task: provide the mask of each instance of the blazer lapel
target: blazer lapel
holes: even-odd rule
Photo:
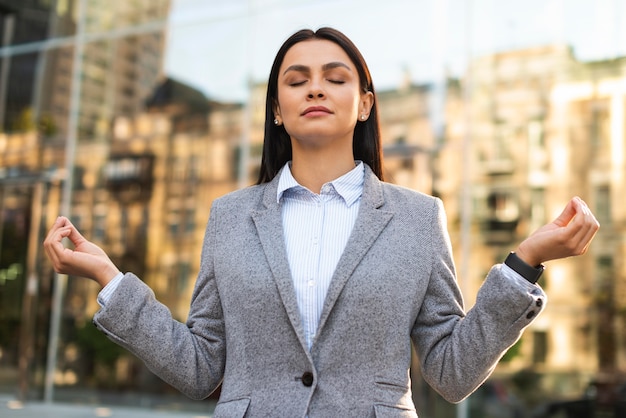
[[[276,199],[279,174],[271,182],[266,185],[262,198],[263,208],[258,210],[253,210],[251,214],[269,266],[271,270],[284,306],[291,323],[305,351],[308,351],[305,339],[293,283],[283,236],[282,216],[281,208]]]
[[[364,188],[357,219],[345,249],[339,261],[328,290],[321,315],[317,334],[319,335],[343,288],[357,266],[394,215],[390,212],[384,211],[380,209],[384,202],[381,182],[366,164]]]

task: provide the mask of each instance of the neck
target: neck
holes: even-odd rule
[[[323,185],[338,178],[355,168],[354,161],[351,148],[349,153],[344,153],[312,152],[302,153],[294,152],[292,160],[291,171],[294,178],[303,186],[315,193],[319,194]]]

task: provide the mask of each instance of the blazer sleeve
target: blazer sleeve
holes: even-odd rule
[[[433,243],[432,262],[427,292],[412,331],[412,336],[421,364],[424,379],[448,401],[459,402],[468,396],[488,378],[503,355],[520,337],[523,331],[545,306],[546,295],[539,286],[508,278],[501,271],[502,264],[496,265],[490,270],[477,295],[476,304],[465,314],[462,297],[457,283],[450,242],[446,226],[446,217],[441,201],[437,199],[433,213],[431,237]]]
[[[132,273],[127,273],[116,291],[106,305],[99,310],[94,317],[94,324],[114,342],[129,350],[143,361],[149,369],[165,381],[193,399],[203,399],[210,395],[217,387],[223,378],[225,361],[225,342],[224,323],[220,301],[213,270],[213,253],[216,243],[216,224],[217,211],[214,204],[207,227],[203,245],[201,266],[193,294],[190,312],[186,324],[176,321],[166,306],[157,301],[151,289]]]

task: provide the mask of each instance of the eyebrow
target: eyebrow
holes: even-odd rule
[[[327,71],[336,68],[344,68],[351,71],[349,66],[342,62],[331,62],[326,64],[322,65],[322,70]],[[284,71],[283,75],[290,71],[303,72],[310,72],[310,67],[303,65],[296,64],[290,66]]]

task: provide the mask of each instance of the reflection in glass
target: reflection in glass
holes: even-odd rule
[[[470,307],[484,274],[522,238],[556,216],[567,198],[578,194],[587,200],[603,226],[587,257],[549,264],[543,282],[550,295],[550,307],[499,365],[492,381],[470,401],[473,413],[484,416],[487,405],[510,403],[500,410],[515,411],[514,396],[526,411],[558,398],[582,396],[589,383],[599,378],[622,379],[615,371],[626,369],[624,336],[626,281],[626,226],[621,196],[626,195],[625,82],[624,5],[618,2],[585,1],[573,3],[529,1],[518,7],[507,2],[457,2],[391,1],[381,5],[351,1],[326,2],[198,1],[17,0],[0,2],[0,370],[0,392],[13,393],[20,386],[32,398],[41,397],[52,291],[52,273],[37,244],[62,207],[64,181],[72,177],[71,216],[87,237],[102,245],[122,268],[139,274],[178,318],[184,321],[200,259],[200,245],[212,199],[255,180],[260,157],[266,76],[276,47],[295,29],[331,24],[345,30],[365,53],[377,84],[388,179],[443,199],[458,265],[467,262],[466,301]],[[97,307],[94,284],[70,278],[62,307],[55,399],[79,398],[77,388],[97,397],[128,390],[160,396],[145,401],[152,406],[183,402],[129,354],[114,347],[89,324]],[[421,380],[417,367],[412,371],[418,408],[422,414],[449,411]],[[465,260],[460,230],[464,214],[470,216],[471,247]],[[66,147],[71,134],[78,139],[69,177]],[[18,369],[21,347],[32,347],[28,369]],[[39,277],[36,294],[27,292],[27,276],[32,271]],[[77,6],[83,4],[84,32],[77,35]],[[468,215],[461,199],[467,190],[472,202]],[[212,401],[187,406],[206,411]],[[83,47],[79,63],[73,62],[77,46]],[[378,17],[375,29],[368,24],[372,16]],[[591,385],[595,394],[607,385]],[[464,178],[464,164],[472,169]],[[70,117],[77,116],[75,132]],[[118,403],[139,401],[116,398]]]

